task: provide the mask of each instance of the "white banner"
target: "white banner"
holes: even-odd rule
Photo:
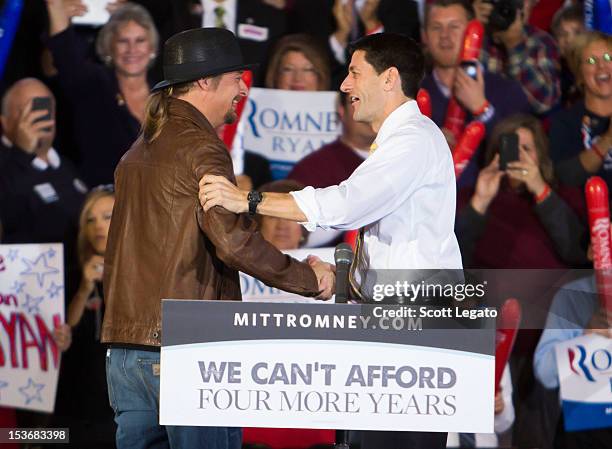
[[[590,334],[557,344],[555,349],[560,383],[560,394],[563,407],[565,427],[569,431],[599,428],[612,427],[612,340],[595,334]]]
[[[320,301],[313,298],[306,297],[291,293],[272,287],[268,286],[261,281],[244,273],[240,272],[240,279],[242,296],[242,300],[246,302],[260,302],[264,301],[275,302],[302,303],[308,303],[335,302],[334,297],[327,301]],[[283,252],[298,260],[305,260],[308,255],[314,255],[326,262],[334,264],[334,254],[335,248],[317,248],[305,249],[287,250]]]
[[[52,334],[55,322],[64,322],[64,285],[63,246],[59,244],[26,244],[22,245],[0,245],[0,368],[0,405],[33,410],[52,412],[54,407],[59,367],[60,354],[55,344]]]
[[[489,319],[484,329],[467,329],[446,318],[435,321],[444,327],[429,328],[424,320],[416,329],[409,320],[403,320],[404,327],[390,328],[375,310],[382,311],[381,306],[254,303],[215,301],[164,300],[162,304],[163,327],[160,388],[160,424],[167,425],[426,431],[493,433],[494,379],[494,319]]]
[[[198,344],[165,348],[162,352],[161,402],[160,423],[166,425],[246,426],[251,427],[430,431],[488,433],[493,432],[493,380],[494,358],[457,351],[363,342],[319,341],[265,341]],[[172,382],[165,381],[171,374]]]
[[[261,155],[270,160],[273,177],[277,179],[285,178],[295,163],[327,143],[334,141],[342,131],[336,110],[337,93],[332,91],[316,92],[293,91],[274,89],[251,88],[249,98],[241,119],[241,127],[244,131],[242,144],[244,149]]]

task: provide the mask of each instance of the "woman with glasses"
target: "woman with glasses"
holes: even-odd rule
[[[582,187],[591,175],[600,175],[606,180],[608,187],[612,187],[612,125],[610,119],[612,115],[612,36],[597,32],[589,32],[576,37],[569,55],[568,62],[575,77],[577,85],[583,94],[583,99],[569,109],[560,112],[551,120],[550,137],[551,154],[560,183],[573,186]]]

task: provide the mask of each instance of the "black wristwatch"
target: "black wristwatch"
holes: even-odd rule
[[[255,191],[254,190],[249,192],[247,197],[248,201],[248,212],[250,216],[254,216],[256,214],[257,208],[259,204],[263,199],[263,195],[261,192]]]

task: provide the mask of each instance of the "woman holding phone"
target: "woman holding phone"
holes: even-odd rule
[[[485,154],[486,167],[479,172],[475,188],[461,190],[458,195],[458,210],[455,227],[465,266],[481,268],[560,268],[586,265],[586,227],[578,216],[583,210],[582,194],[578,189],[558,188],[554,176],[552,162],[548,155],[548,142],[538,118],[527,115],[514,115],[500,122],[494,129]]]
[[[107,239],[115,197],[112,185],[96,187],[88,194],[80,214],[78,239],[78,255],[82,273],[80,285],[68,306],[67,322],[73,329],[73,343],[66,355],[66,365],[63,370],[58,394],[67,405],[71,421],[71,442],[79,447],[114,447],[115,425],[113,420],[114,414],[109,404],[105,372],[106,354],[106,346],[100,343],[100,332],[104,311],[102,280]]]

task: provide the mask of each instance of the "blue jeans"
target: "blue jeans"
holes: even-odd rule
[[[185,426],[159,426],[159,397],[160,383],[159,370],[160,356],[158,352],[116,348],[108,349],[106,360],[107,383],[110,404],[114,411],[117,425],[116,441],[118,449],[241,449],[242,432],[240,428]]]

